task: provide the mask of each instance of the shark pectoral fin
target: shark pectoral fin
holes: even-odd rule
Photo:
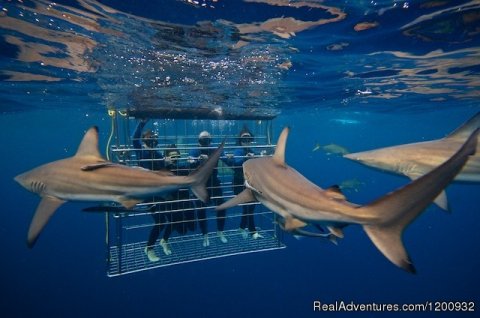
[[[118,203],[122,204],[126,209],[130,209],[134,207],[137,204],[143,202],[143,200],[134,198],[126,197],[122,197],[118,199]]]
[[[386,258],[399,267],[410,273],[416,273],[415,268],[410,259],[404,247],[401,236],[402,236],[402,227],[398,226],[382,226],[364,225],[363,227],[369,237],[374,244],[383,254]]]
[[[166,170],[156,170],[158,171],[154,171],[154,173],[160,176],[173,176],[176,175],[171,172],[172,171]]]
[[[95,170],[101,168],[112,166],[118,165],[111,162],[106,161],[104,162],[103,162],[87,165],[81,167],[81,170],[84,171],[90,171]]]
[[[226,202],[215,208],[218,211],[227,209],[243,203],[255,202],[257,201],[252,191],[253,190],[251,190],[247,188],[237,195],[231,199]]]
[[[31,248],[33,247],[40,233],[51,217],[55,212],[65,201],[59,199],[54,197],[47,196],[43,197],[37,208],[33,218],[28,231],[27,242],[28,247]]]
[[[450,208],[448,203],[447,196],[445,190],[444,190],[434,199],[434,203],[442,209],[448,212],[450,211]]]
[[[284,227],[284,229],[287,231],[291,231],[300,228],[304,227],[308,224],[292,216],[289,216],[285,218]]]
[[[332,234],[336,237],[340,238],[344,238],[344,235],[343,230],[337,227],[331,226],[327,226],[327,228],[330,232]]]

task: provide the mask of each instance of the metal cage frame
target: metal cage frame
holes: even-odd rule
[[[245,204],[228,210],[225,219],[224,235],[228,242],[224,244],[217,236],[215,224],[216,215],[213,211],[213,203],[206,206],[198,204],[199,200],[185,193],[180,197],[156,196],[139,204],[132,210],[127,210],[117,205],[105,207],[106,215],[107,276],[112,277],[162,267],[216,258],[285,248],[283,241],[283,232],[277,223],[275,214],[258,202]],[[139,118],[150,118],[149,127],[158,135],[158,144],[155,149],[160,152],[168,151],[173,143],[180,154],[181,167],[187,167],[188,152],[198,148],[198,132],[208,130],[212,137],[212,147],[216,148],[221,141],[225,139],[224,154],[228,154],[240,147],[236,143],[239,131],[246,125],[253,134],[255,139],[251,147],[257,156],[271,156],[276,146],[272,142],[273,118],[262,118],[246,116],[230,116],[225,119],[216,118],[208,114],[195,113],[195,117],[190,119],[186,113],[173,113],[160,110],[156,112],[151,110],[147,112],[110,110],[109,114],[112,121],[112,130],[107,146],[108,160],[131,166],[139,165],[132,139],[133,127]],[[173,254],[165,255],[157,240],[153,251],[161,258],[156,262],[149,261],[145,253],[149,229],[155,224],[151,216],[154,213],[184,213],[190,210],[196,215],[196,219],[188,221],[195,223],[195,230],[190,233],[172,233],[168,241]],[[224,155],[216,169],[220,181],[221,195],[214,198],[225,201],[234,196],[233,187],[244,187],[233,183],[232,167],[223,163]],[[254,205],[254,217],[257,232],[263,237],[256,239],[239,230],[240,219],[245,205]],[[205,209],[210,246],[205,247],[201,244],[205,238],[199,231],[198,211]],[[173,222],[167,222],[163,226],[173,226]],[[154,206],[159,208],[155,212],[150,208]],[[189,191],[187,188],[178,191]],[[183,220],[177,222],[187,222]]]

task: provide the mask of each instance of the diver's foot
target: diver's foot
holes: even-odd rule
[[[258,232],[254,232],[252,235],[252,238],[256,240],[256,239],[261,238],[263,238],[263,236],[259,233]]]
[[[217,235],[221,241],[223,243],[227,243],[228,241],[223,232],[224,231],[217,231]]]
[[[160,259],[156,254],[153,248],[145,247],[144,251],[146,255],[151,262],[158,262]]]
[[[203,247],[208,247],[210,245],[209,242],[208,234],[204,234],[203,245]]]
[[[160,240],[160,244],[162,247],[164,252],[167,256],[172,254],[172,252],[169,245],[168,241],[164,240],[166,239],[162,239]]]
[[[244,229],[245,228],[240,228],[239,230],[243,239],[247,239],[248,237],[248,230]]]

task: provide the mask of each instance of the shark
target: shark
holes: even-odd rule
[[[427,173],[447,160],[460,148],[471,133],[480,127],[480,112],[479,112],[452,132],[445,137],[440,139],[429,141],[412,143],[382,148],[361,152],[345,154],[344,157],[368,166],[397,174],[406,176],[412,180],[414,180]],[[468,182],[480,182],[480,154],[478,153],[469,158],[466,164],[454,180]],[[435,203],[444,210],[449,210],[448,202],[446,194],[443,190],[435,200]]]
[[[216,166],[223,149],[223,143],[215,150],[206,162],[187,176],[177,176],[167,171],[153,171],[138,167],[132,167],[114,163],[106,160],[101,156],[98,146],[98,128],[94,126],[87,130],[74,156],[45,164],[17,176],[13,179],[26,189],[39,195],[41,199],[29,227],[27,238],[27,246],[33,247],[39,235],[49,220],[61,205],[68,201],[112,201],[120,204],[128,210],[152,195],[186,187],[190,188],[197,198],[204,202],[209,201],[206,184],[213,170]]]
[[[420,215],[432,201],[453,179],[462,168],[471,155],[475,153],[479,130],[475,130],[462,145],[448,160],[429,172],[406,185],[383,196],[366,205],[360,205],[347,201],[337,186],[323,189],[313,183],[285,162],[286,141],[289,133],[289,128],[285,127],[281,133],[273,156],[249,159],[243,165],[245,184],[245,189],[236,196],[216,207],[217,210],[226,209],[243,203],[259,201],[272,211],[281,217],[282,228],[288,231],[296,232],[307,225],[318,224],[325,225],[334,231],[340,238],[343,234],[339,228],[335,228],[334,224],[356,224],[361,225],[372,242],[385,257],[397,266],[410,273],[416,273],[415,268],[403,244],[402,240],[404,229]]]
[[[350,153],[345,147],[335,144],[328,144],[324,146],[322,146],[318,143],[317,142],[315,146],[312,150],[313,152],[317,151],[321,149],[322,150],[328,155],[344,155]]]

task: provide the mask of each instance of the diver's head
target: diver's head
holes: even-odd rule
[[[158,135],[154,133],[149,129],[142,134],[142,143],[144,147],[149,148],[155,148],[158,144]]]
[[[249,131],[247,127],[245,127],[241,130],[243,131],[240,131],[238,139],[238,145],[244,146],[248,146],[249,145],[253,142],[254,138],[253,134]]]
[[[205,147],[210,145],[211,141],[211,136],[209,132],[207,131],[203,131],[199,134],[198,141],[200,145]]]
[[[166,166],[170,166],[177,165],[178,163],[179,158],[181,157],[180,153],[177,148],[175,144],[170,144],[172,145],[169,145],[167,151],[166,149],[164,154],[165,160],[165,162]]]

